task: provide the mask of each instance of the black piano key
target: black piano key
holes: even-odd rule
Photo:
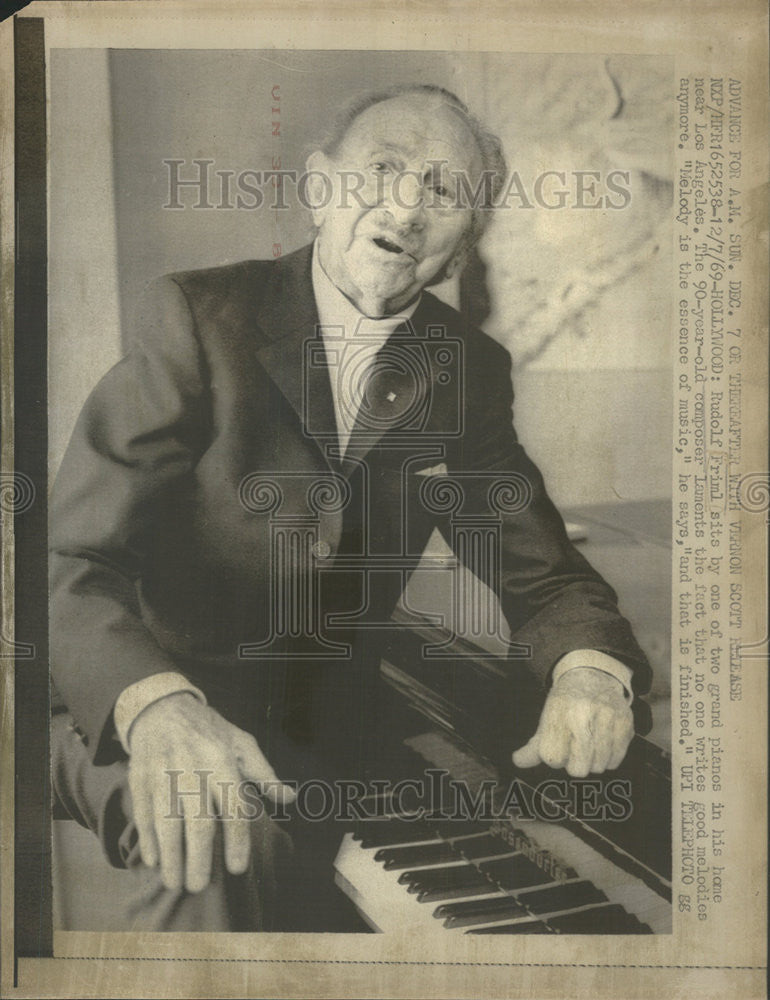
[[[485,858],[491,858],[497,855],[511,855],[514,849],[507,843],[499,838],[492,835],[487,834],[481,836],[464,838],[454,842],[454,849],[470,860]]]
[[[433,915],[438,919],[444,919],[444,926],[452,928],[490,922],[498,919],[520,917],[526,916],[526,909],[509,896],[499,895],[489,898],[449,904],[443,904],[436,908]]]
[[[628,913],[620,904],[611,904],[606,906],[593,907],[589,909],[549,918],[549,925],[561,933],[568,934],[630,934],[643,933],[641,923],[635,915]]]
[[[423,821],[442,838],[449,840],[469,835],[484,834],[489,833],[489,823],[476,820],[432,820],[428,817]]]
[[[542,889],[527,891],[521,894],[519,898],[528,908],[532,912],[538,914],[546,914],[608,901],[606,895],[589,881],[576,882],[559,884]]]
[[[429,819],[409,820],[398,817],[387,819],[359,821],[353,834],[354,839],[361,842],[362,847],[386,847],[440,839],[445,840],[471,835],[486,834],[488,826],[475,821],[433,821]]]
[[[437,839],[435,832],[420,821],[410,821],[397,818],[385,820],[360,821],[353,834],[354,839],[360,841],[362,847],[369,848],[389,846]]]
[[[399,883],[407,886],[407,892],[416,894],[418,902],[428,902],[479,894],[493,888],[483,874],[471,865],[458,865],[450,867],[418,870],[404,872],[398,879]]]
[[[374,856],[375,861],[383,864],[386,870],[406,869],[425,864],[432,864],[437,865],[443,862],[456,861],[462,860],[450,843],[441,841],[436,843],[428,843],[403,847],[388,847],[379,849]]]
[[[550,928],[540,921],[534,920],[532,921],[522,921],[514,923],[496,925],[488,927],[478,928],[470,928],[463,933],[468,934],[544,934],[551,933]]]
[[[491,878],[503,888],[509,890],[525,889],[537,885],[542,885],[553,882],[553,877],[531,861],[523,854],[519,853],[509,857],[485,862],[479,865],[482,870],[489,874]]]

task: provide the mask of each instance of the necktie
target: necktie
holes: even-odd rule
[[[353,435],[359,435],[365,438],[399,428],[411,401],[422,382],[413,371],[411,346],[398,336],[408,328],[402,323],[383,332],[381,323],[375,333],[358,336],[351,341],[339,373],[338,428],[343,457]]]
[[[363,405],[363,416],[369,407],[367,386],[377,366],[376,360],[383,343],[380,337],[356,337],[347,344],[338,375],[338,427],[341,450],[343,457],[348,445]]]

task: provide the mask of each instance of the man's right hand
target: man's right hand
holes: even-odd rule
[[[293,789],[280,783],[253,736],[226,721],[221,715],[188,692],[179,692],[162,698],[145,708],[132,724],[130,735],[129,784],[142,859],[150,868],[160,864],[162,882],[169,888],[199,892],[209,884],[214,840],[219,822],[223,823],[225,863],[229,872],[240,875],[248,868],[250,851],[249,818],[232,815],[236,787],[245,780],[252,781],[272,800],[287,803],[296,798]],[[170,772],[178,772],[177,801],[172,804]],[[209,801],[204,810],[198,793],[205,779]]]

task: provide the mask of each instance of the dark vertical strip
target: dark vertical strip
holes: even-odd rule
[[[15,470],[34,482],[35,503],[15,517],[15,634],[17,643],[33,644],[34,656],[17,655],[15,669],[16,828],[15,835],[15,956],[51,956],[52,930],[48,744],[49,695],[48,664],[47,529],[47,269],[46,115],[44,25],[42,18],[16,18],[14,28],[15,76],[15,171],[16,227],[14,400],[15,404]]]

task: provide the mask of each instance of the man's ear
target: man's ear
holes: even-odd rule
[[[316,150],[306,159],[306,205],[311,211],[313,221],[316,227],[320,227],[325,217],[327,208],[331,201],[332,193],[332,176],[331,165],[327,156],[320,150]]]

